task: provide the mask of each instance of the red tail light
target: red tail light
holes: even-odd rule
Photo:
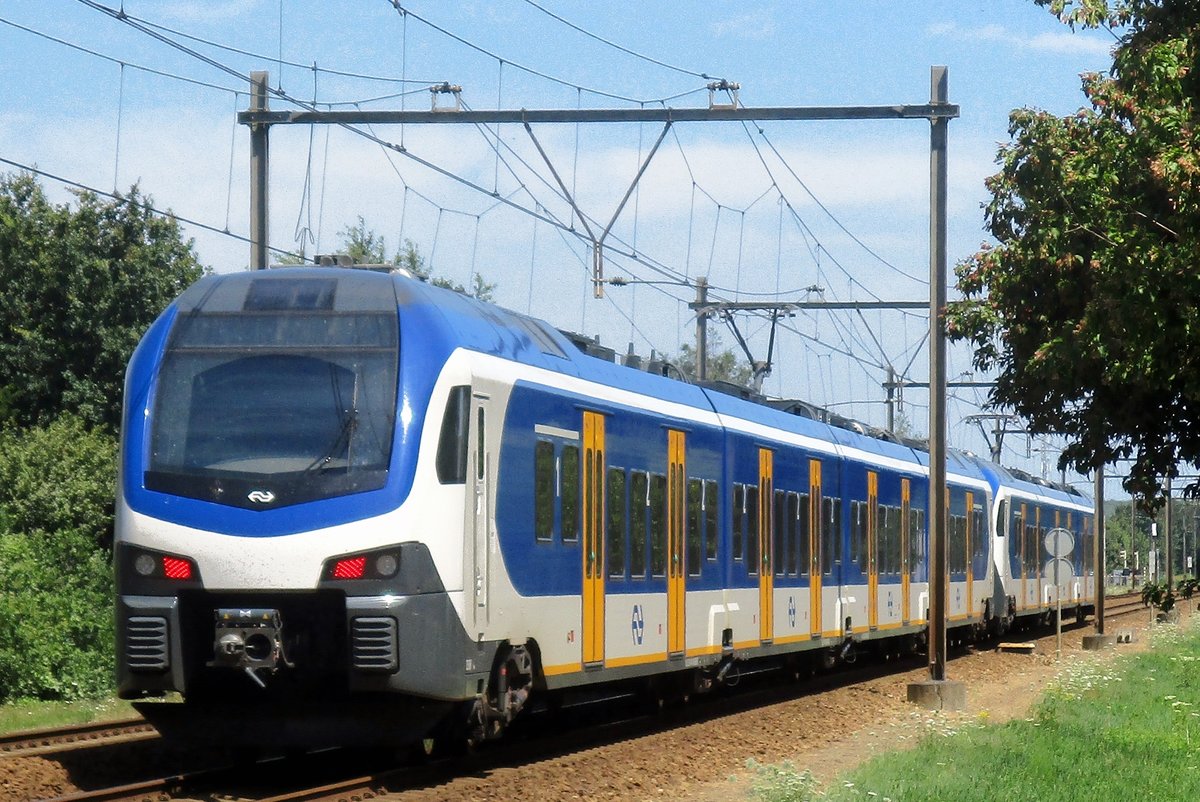
[[[367,557],[365,556],[356,556],[358,557],[339,559],[336,563],[332,572],[333,579],[361,579],[364,575]]]
[[[189,560],[168,556],[163,556],[163,566],[164,574],[168,579],[185,580],[192,578],[192,568]]]

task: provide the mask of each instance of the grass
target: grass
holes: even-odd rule
[[[36,729],[48,728],[88,723],[95,721],[117,720],[134,717],[136,714],[129,702],[114,699],[68,702],[19,701],[0,705],[0,734]]]
[[[1099,802],[1137,799],[1200,799],[1200,628],[1157,627],[1150,652],[1107,660],[1092,656],[1071,660],[1037,705],[1029,719],[988,726],[982,718],[968,724],[951,724],[943,717],[931,717],[928,732],[917,749],[880,756],[850,772],[821,793],[791,766],[758,767],[754,795],[765,802],[806,802],[811,799],[845,802],[849,800],[921,802],[925,800],[979,802],[1007,799],[1035,802]]]

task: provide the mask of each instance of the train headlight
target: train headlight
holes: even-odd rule
[[[386,578],[394,576],[398,570],[399,564],[397,557],[393,554],[389,553],[385,553],[377,557],[375,561],[375,570],[378,575]]]
[[[137,556],[134,562],[135,571],[140,575],[144,577],[149,577],[154,573],[157,566],[157,561],[149,554],[142,553]]]

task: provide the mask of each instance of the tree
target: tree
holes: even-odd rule
[[[1200,275],[1196,259],[1200,240],[1200,142],[1196,127],[1196,98],[1200,97],[1200,4],[1178,0],[1035,0],[1072,26],[1121,28],[1110,74],[1084,74],[1081,82],[1088,106],[1064,118],[1028,108],[1010,114],[1010,143],[999,149],[1000,172],[987,181],[986,227],[996,240],[956,267],[963,301],[948,305],[947,324],[950,338],[972,342],[976,367],[999,372],[991,401],[1026,418],[1033,433],[1060,433],[1069,441],[1059,463],[1085,472],[1118,459],[1134,460],[1124,487],[1154,506],[1161,505],[1161,477],[1176,474],[1176,463],[1200,461]]]
[[[706,367],[707,381],[726,381],[748,388],[753,378],[752,369],[747,363],[741,362],[735,353],[729,348],[717,351],[710,347],[707,354]],[[693,346],[688,343],[683,343],[677,356],[667,361],[676,365],[693,379],[697,376],[697,355]],[[719,345],[719,339],[710,333],[709,346]]]
[[[493,295],[496,285],[485,281],[479,273],[473,273],[471,290],[458,283],[445,278],[432,275],[413,240],[405,239],[402,248],[395,252],[391,258],[387,257],[385,238],[368,228],[363,217],[359,215],[356,225],[346,227],[339,234],[343,237],[343,250],[355,263],[368,264],[390,264],[401,267],[439,287],[448,289],[489,302],[494,300]]]
[[[152,201],[133,186],[128,195],[109,200],[88,192],[76,192],[76,207],[51,203],[32,175],[17,174],[0,177],[0,419],[23,424],[49,421],[64,411],[73,411],[88,423],[116,429],[119,424],[125,365],[145,329],[173,298],[203,274],[191,241],[183,241],[176,219],[151,212]]]

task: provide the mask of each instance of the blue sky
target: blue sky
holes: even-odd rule
[[[950,256],[953,264],[986,240],[980,206],[1012,108],[1029,105],[1065,115],[1080,107],[1079,73],[1107,69],[1114,38],[1104,31],[1073,32],[1030,0],[931,2],[574,3],[556,0],[443,3],[376,0],[331,3],[306,0],[106,0],[102,2],[218,63],[207,63],[77,0],[8,0],[0,8],[0,156],[103,190],[140,185],[162,207],[215,228],[248,234],[248,131],[233,119],[247,105],[245,73],[263,68],[288,95],[321,104],[358,102],[362,108],[426,108],[430,81],[459,83],[469,108],[626,107],[636,104],[702,107],[709,100],[698,72],[739,82],[746,107],[923,103],[928,99],[930,65],[948,65],[950,98],[963,112],[950,126]],[[922,121],[763,124],[761,133],[734,125],[674,125],[613,231],[607,273],[650,282],[705,275],[724,299],[799,298],[801,287],[820,286],[828,300],[919,299],[928,295],[928,125]],[[290,127],[272,130],[271,245],[285,250],[335,251],[341,230],[360,216],[393,247],[411,238],[436,272],[466,283],[476,271],[498,285],[497,301],[626,350],[676,352],[695,330],[687,305],[695,291],[681,283],[611,287],[602,301],[590,297],[587,244],[576,234],[534,219],[533,211],[570,225],[572,216],[525,131],[508,125],[497,134],[463,126],[376,128],[373,134],[480,187],[470,188],[349,131]],[[806,398],[879,425],[884,420],[882,381],[887,363],[917,382],[927,379],[926,317],[874,312],[793,317],[778,338],[775,370],[763,386],[772,394]],[[535,134],[589,216],[607,223],[660,129],[657,125],[537,126]],[[245,268],[249,247],[235,239],[187,225],[202,261],[220,272]],[[977,411],[984,392],[962,389],[950,403],[950,444],[986,453],[986,445],[963,418]],[[1014,435],[1004,461],[1040,473],[1043,456]],[[902,409],[918,433],[926,431],[927,393],[912,388]],[[761,319],[740,322],[761,358],[769,331]],[[591,38],[551,17],[547,11],[615,44],[679,69],[656,65]],[[970,370],[970,354],[952,348],[950,378]],[[328,70],[378,76],[389,81],[344,77]],[[44,180],[56,199],[69,197],[58,183]],[[493,191],[522,207],[497,206]]]

